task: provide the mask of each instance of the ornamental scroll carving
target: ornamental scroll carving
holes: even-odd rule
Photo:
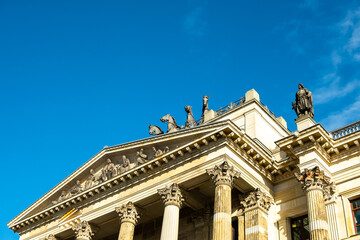
[[[76,239],[87,240],[91,240],[93,235],[99,230],[99,227],[86,221],[82,221],[78,223],[77,223],[72,226],[73,231],[75,232],[76,238]]]
[[[268,211],[273,203],[273,199],[265,193],[260,190],[258,188],[254,190],[254,191],[240,195],[239,199],[242,210],[245,211],[250,208],[256,207],[260,207],[265,210]]]
[[[170,205],[175,205],[179,207],[179,208],[181,207],[184,200],[180,189],[178,185],[179,184],[174,183],[173,184],[167,187],[158,190],[158,193],[161,197],[165,206]]]
[[[295,173],[295,175],[297,179],[303,186],[302,186],[305,191],[307,191],[315,189],[319,189],[323,191],[325,200],[329,200],[334,197],[336,191],[336,187],[332,181],[331,183],[331,178],[325,175],[323,170],[322,172],[318,166],[317,166],[312,169],[305,169],[300,173]]]
[[[121,223],[126,222],[130,222],[134,224],[135,225],[137,224],[138,220],[140,217],[140,215],[137,209],[133,203],[131,202],[129,202],[119,207],[116,208],[116,212],[119,214],[120,220]]]
[[[106,161],[105,165],[101,169],[96,172],[92,169],[90,170],[88,178],[82,183],[80,180],[77,180],[74,186],[67,191],[63,190],[57,200],[51,202],[54,204],[56,204],[61,202],[76,195],[97,185],[107,181],[133,168],[141,165],[147,162],[148,156],[149,155],[145,154],[143,149],[139,149],[141,150],[137,151],[136,158],[132,161],[125,155],[123,155],[121,163],[114,163],[109,157]],[[153,146],[153,159],[169,152],[169,147],[167,146],[163,149],[157,149]]]
[[[214,182],[215,186],[220,185],[229,185],[231,188],[234,180],[235,179],[240,177],[240,173],[234,170],[234,167],[229,165],[225,160],[221,165],[217,165],[212,169],[210,169],[206,170],[206,171],[210,177]]]

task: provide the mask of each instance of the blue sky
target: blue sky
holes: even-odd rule
[[[73,1],[36,1],[0,0],[0,79],[1,83],[0,106],[1,110],[0,125],[2,162],[0,239],[17,239],[17,235],[6,228],[7,223],[104,147],[148,137],[148,123],[167,128],[158,119],[170,112],[182,126],[187,118],[183,107],[191,104],[196,119],[200,118],[203,93],[209,95],[209,108],[217,109],[244,96],[247,90],[255,88],[263,102],[278,116],[284,116],[291,130],[295,130],[294,120],[296,116],[291,107],[298,83],[303,83],[314,95],[315,119],[329,131],[360,119],[360,3],[356,1],[306,0],[244,1],[240,0],[218,1],[204,0],[182,1]]]

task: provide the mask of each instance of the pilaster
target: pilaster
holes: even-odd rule
[[[243,231],[240,235],[245,235],[246,240],[268,240],[268,212],[270,207],[274,200],[259,189],[255,189],[254,191],[244,194],[240,196],[240,203],[244,217],[245,226],[242,227]]]

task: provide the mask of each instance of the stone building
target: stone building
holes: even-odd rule
[[[296,119],[297,130],[293,132],[287,129],[287,122],[281,117],[276,117],[260,100],[258,93],[254,90],[249,90],[245,97],[217,111],[210,110],[207,104],[208,97],[204,96],[203,115],[201,121],[194,121],[189,105],[185,110],[189,114],[185,127],[179,127],[171,116],[164,116],[161,121],[168,122],[168,132],[164,133],[154,125],[149,129],[157,135],[145,139],[110,147],[106,147],[37,201],[8,223],[9,228],[18,233],[21,240],[40,239],[113,240],[117,239],[170,240],[215,240],[310,239],[319,240],[360,239],[360,205],[360,121],[330,133],[306,114]]]

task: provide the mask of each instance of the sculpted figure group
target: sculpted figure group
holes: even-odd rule
[[[187,114],[187,119],[185,123],[185,126],[179,126],[176,121],[175,118],[168,114],[159,119],[161,120],[161,121],[167,124],[167,133],[174,132],[181,129],[190,128],[197,126],[199,124],[195,119],[192,112],[192,107],[189,105],[184,107],[185,111]],[[209,96],[203,95],[203,102],[202,113],[200,123],[203,123],[204,115],[208,110],[209,112],[208,102]],[[152,135],[157,135],[162,134],[164,133],[161,128],[155,125],[153,125],[149,124],[149,134]]]
[[[67,191],[62,191],[61,194],[57,200],[51,203],[56,204],[65,200],[80,193],[81,192],[91,188],[94,186],[107,181],[131,169],[141,165],[148,161],[148,155],[144,153],[144,149],[141,148],[140,150],[136,152],[136,159],[132,162],[126,155],[122,155],[121,163],[113,163],[110,158],[107,159],[105,164],[99,171],[95,172],[92,168],[88,177],[84,183],[82,184],[80,180],[77,180],[74,186]],[[152,148],[153,152],[153,157],[155,158],[160,156],[166,153],[171,149],[167,146],[163,149],[157,149],[154,147]]]

